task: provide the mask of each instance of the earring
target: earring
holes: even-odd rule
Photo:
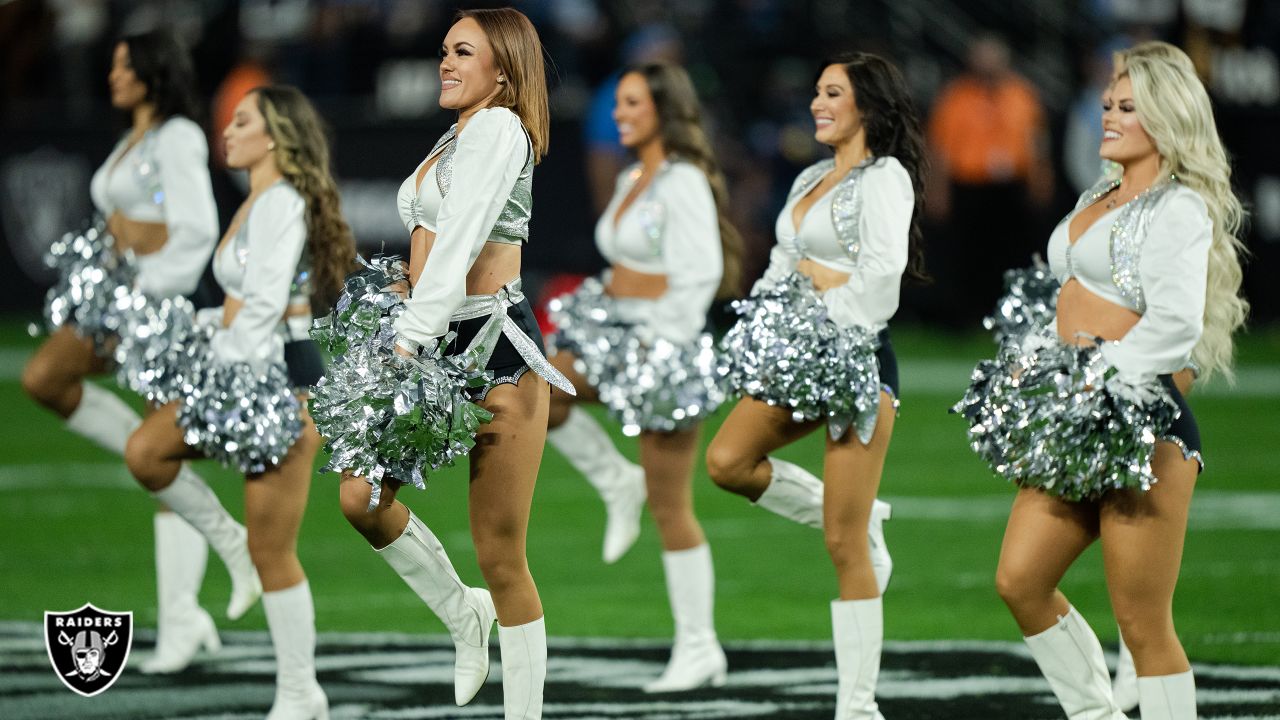
[[[505,76],[501,75],[499,75],[496,81],[500,84],[505,84],[506,80]]]
[[[269,141],[267,148],[269,150],[274,150],[276,147],[276,143],[275,145],[274,141]]]

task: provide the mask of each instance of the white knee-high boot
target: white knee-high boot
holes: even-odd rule
[[[883,639],[882,599],[878,597],[873,599],[831,601],[832,622],[838,677],[838,690],[835,720],[883,720],[875,700],[875,692],[880,664]]]
[[[184,471],[167,487],[151,494],[159,501],[171,509],[202,534],[225,564],[232,580],[232,593],[226,612],[228,618],[234,620],[242,616],[262,594],[262,587],[248,551],[246,528],[233,519],[207,484],[193,472]]]
[[[1182,673],[1162,676],[1138,677],[1137,682],[1140,700],[1141,720],[1196,720],[1197,716],[1195,684],[1193,672],[1189,670]]]
[[[179,672],[187,667],[200,649],[216,652],[222,647],[213,620],[198,603],[198,594],[206,568],[207,544],[202,534],[174,512],[158,512],[154,517],[156,565],[158,598],[158,636],[155,654],[142,663],[141,672],[148,674]]]
[[[1139,698],[1136,670],[1132,656],[1121,634],[1119,642],[1117,665],[1112,685],[1114,697],[1119,708],[1126,713],[1138,708]]]
[[[543,695],[547,665],[547,647],[544,617],[526,624],[512,627],[499,626],[498,631],[501,653],[504,702],[504,720],[538,720],[542,717]]]
[[[1112,693],[1110,679],[1100,643],[1088,624],[1075,608],[1071,607],[1066,615],[1060,617],[1056,624],[1042,632],[1024,639],[1033,657],[1052,689],[1069,720],[1124,720],[1125,716],[1116,703]]]
[[[644,687],[645,692],[671,692],[691,690],[708,684],[718,688],[726,682],[727,660],[717,638],[714,626],[714,571],[709,545],[703,544],[690,549],[663,552],[663,561],[667,588],[675,624],[675,640],[670,660],[661,676]]]
[[[770,484],[756,501],[756,505],[792,521],[818,529],[823,528],[823,481],[797,465],[770,456],[768,460],[772,468]],[[892,574],[893,562],[884,539],[883,522],[891,517],[891,505],[876,498],[873,504],[868,527],[868,535],[871,561],[879,590],[882,595],[886,590]]]
[[[316,630],[313,601],[308,582],[304,579],[301,583],[283,590],[263,593],[262,599],[277,663],[276,695],[266,720],[326,720],[329,716],[327,698],[317,681],[315,671]]]
[[[620,454],[607,433],[591,415],[581,408],[572,407],[561,426],[548,430],[548,441],[596,489],[606,506],[607,519],[602,555],[604,562],[612,564],[622,557],[633,545],[638,537],[640,516],[647,496],[643,469]]]
[[[80,403],[65,422],[68,429],[113,453],[123,457],[128,437],[141,425],[141,416],[115,394],[90,382],[83,382],[82,387],[82,397]]]
[[[443,622],[455,643],[455,703],[461,707],[472,700],[489,675],[489,636],[496,619],[496,612],[488,590],[468,587],[460,580],[439,539],[410,511],[408,522],[401,536],[378,552],[409,586]]]

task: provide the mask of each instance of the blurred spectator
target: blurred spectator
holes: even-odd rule
[[[948,308],[960,314],[952,319],[971,322],[989,312],[1000,292],[1003,270],[1029,263],[1033,250],[1044,242],[1035,229],[1035,211],[1045,208],[1053,196],[1053,177],[1044,112],[1034,88],[1011,68],[1009,47],[995,36],[982,36],[971,45],[967,72],[945,86],[935,106],[928,127],[932,165],[927,209],[933,217],[949,225],[947,241],[930,243],[931,256],[943,262],[933,262]]]

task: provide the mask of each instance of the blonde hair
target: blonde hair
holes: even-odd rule
[[[1161,159],[1161,177],[1172,175],[1185,186],[1198,193],[1206,204],[1212,224],[1213,239],[1209,252],[1203,333],[1191,356],[1203,379],[1220,370],[1232,380],[1233,333],[1244,324],[1249,305],[1239,294],[1243,274],[1240,259],[1247,251],[1239,237],[1246,212],[1231,187],[1231,166],[1215,125],[1210,99],[1188,56],[1175,46],[1153,40],[1115,54],[1115,78],[1129,76],[1133,90],[1135,109],[1142,126],[1154,142]]]
[[[257,98],[259,110],[264,118],[268,136],[276,143],[275,162],[281,173],[306,202],[307,249],[310,254],[313,276],[311,303],[312,314],[318,316],[326,312],[340,293],[345,276],[354,268],[356,252],[352,232],[341,213],[338,189],[330,169],[330,155],[322,121],[309,100],[295,87],[278,85],[258,87],[251,91]]]
[[[506,78],[492,106],[509,108],[519,117],[532,142],[535,163],[540,161],[547,152],[549,144],[549,123],[548,96],[542,45],[536,30],[530,20],[523,13],[511,8],[461,10],[456,13],[455,22],[469,17],[478,23],[492,47],[495,65]]]

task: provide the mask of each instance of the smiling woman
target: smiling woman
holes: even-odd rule
[[[574,386],[543,357],[542,338],[520,280],[522,245],[529,240],[533,168],[546,152],[548,117],[542,47],[532,23],[515,9],[461,11],[441,44],[440,106],[457,112],[457,121],[400,187],[397,202],[412,247],[408,267],[409,297],[380,307],[394,344],[353,342],[317,394],[318,418],[343,475],[341,498],[344,515],[446,625],[455,642],[455,703],[465,705],[476,695],[489,673],[488,635],[496,618],[503,662],[503,691],[507,718],[541,718],[546,661],[546,639],[541,602],[525,557],[525,533],[546,430],[550,385],[572,395]],[[423,487],[425,473],[466,453],[470,450],[470,510],[472,538],[488,590],[464,586],[436,536],[396,497],[403,482]],[[432,373],[450,388],[409,407],[388,401],[401,379]],[[455,427],[457,417],[472,418],[458,436],[441,437],[439,444],[422,443],[421,436],[438,437],[436,427],[410,439],[396,411],[446,419],[440,426]],[[385,428],[403,445],[371,447],[370,434],[350,425],[349,402],[365,404],[362,426]],[[389,384],[356,399],[344,377],[350,370],[354,377],[390,377]],[[484,372],[479,386],[457,377]]]

